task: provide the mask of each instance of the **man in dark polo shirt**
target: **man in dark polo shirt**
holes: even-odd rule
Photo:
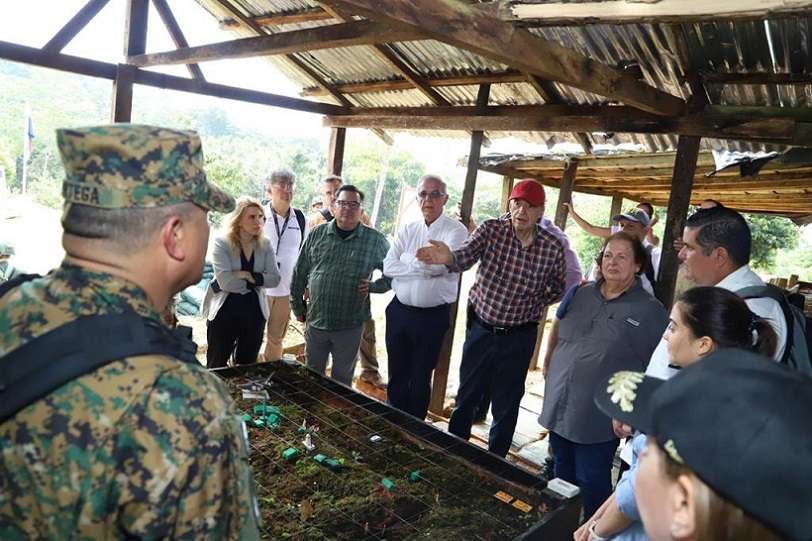
[[[486,384],[491,386],[493,423],[489,435],[489,451],[504,457],[510,448],[529,364],[535,345],[538,321],[543,308],[560,297],[565,287],[566,265],[563,245],[555,236],[539,227],[538,222],[544,213],[545,194],[542,186],[531,179],[516,183],[510,195],[509,214],[499,219],[487,220],[477,228],[459,250],[452,251],[441,241],[428,241],[432,244],[417,251],[417,258],[425,263],[444,264],[453,272],[462,272],[479,262],[475,283],[469,293],[469,325],[464,345],[456,404],[449,425],[449,431],[465,439],[469,438],[474,414]]]

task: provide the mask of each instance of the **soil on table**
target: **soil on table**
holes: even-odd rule
[[[511,540],[544,518],[546,509],[540,492],[516,487],[454,455],[453,448],[442,449],[423,441],[380,416],[344,398],[351,391],[341,387],[325,386],[322,379],[302,366],[277,362],[252,366],[240,375],[225,379],[240,411],[251,416],[248,427],[251,456],[265,539],[298,541],[325,540],[369,541],[378,540]],[[244,399],[242,385],[252,382],[267,382],[268,399]],[[304,420],[316,449],[308,453],[301,430]],[[277,408],[270,418],[253,410],[258,405]],[[317,454],[340,463],[337,470],[317,461]],[[299,452],[298,458],[286,461],[281,455],[291,447]],[[509,494],[510,504],[495,497],[499,491]],[[251,426],[258,417],[266,426]]]

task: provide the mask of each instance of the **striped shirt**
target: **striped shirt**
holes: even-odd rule
[[[389,247],[387,239],[376,230],[360,223],[352,234],[343,239],[336,233],[336,224],[334,220],[312,230],[303,244],[293,275],[291,286],[291,308],[296,317],[305,315],[309,325],[321,330],[340,330],[358,327],[371,318],[369,296],[360,296],[357,290],[361,279],[370,279],[374,269],[383,270],[383,262]],[[382,276],[369,284],[369,293],[382,293],[390,290],[390,279]],[[306,286],[309,290],[310,301],[305,305],[303,294]]]
[[[565,288],[566,266],[564,249],[561,243],[553,234],[538,227],[535,238],[529,247],[523,249],[508,216],[497,219],[486,220],[471,235],[459,250],[452,252],[453,264],[449,267],[452,272],[465,271],[480,260],[475,282],[469,293],[469,302],[479,317],[487,323],[498,326],[514,326],[538,321],[543,308],[560,298]]]

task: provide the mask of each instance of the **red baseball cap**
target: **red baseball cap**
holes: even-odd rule
[[[532,206],[540,206],[544,204],[546,199],[544,189],[542,185],[536,181],[531,179],[524,179],[515,184],[510,194],[509,199],[524,199]]]

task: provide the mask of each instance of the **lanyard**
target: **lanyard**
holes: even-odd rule
[[[289,220],[293,210],[292,208],[289,208],[288,214],[283,223],[283,225],[280,232],[279,224],[276,218],[277,214],[275,210],[271,205],[271,212],[272,210],[274,224],[277,234],[278,239],[276,248],[275,255],[277,255],[280,247],[282,238],[288,226]]]

